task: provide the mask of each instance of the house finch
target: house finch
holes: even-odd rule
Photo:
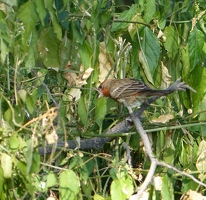
[[[128,108],[129,112],[132,113],[132,108],[141,106],[144,101],[149,97],[156,96],[161,97],[159,96],[164,96],[173,92],[176,90],[181,90],[185,91],[187,89],[193,90],[191,91],[196,92],[194,89],[187,85],[179,79],[172,85],[168,88],[164,90],[154,90],[152,89],[143,82],[142,81],[128,78],[123,78],[125,79],[107,79],[100,84],[98,88],[101,97],[102,96],[109,97],[119,102],[124,104],[124,106]]]

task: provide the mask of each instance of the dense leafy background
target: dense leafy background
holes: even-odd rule
[[[98,151],[81,151],[77,149],[47,156],[40,156],[38,152],[38,146],[45,144],[45,140],[51,143],[57,139],[57,133],[60,140],[74,139],[78,144],[78,138],[93,137],[104,132],[110,127],[123,119],[127,114],[127,110],[110,99],[98,99],[98,95],[94,88],[107,77],[123,78],[132,77],[143,80],[153,88],[165,88],[180,77],[198,92],[194,93],[189,91],[175,93],[164,98],[158,100],[144,113],[143,124],[151,138],[155,155],[160,159],[180,169],[192,174],[205,183],[206,160],[205,127],[206,111],[206,37],[206,6],[204,0],[191,1],[137,0],[130,4],[129,2],[100,0],[96,1],[74,0],[14,0],[0,2],[0,139],[0,199],[45,199],[51,196],[55,196],[59,199],[93,199],[97,200],[110,199],[128,199],[137,188],[146,174],[150,163],[144,155],[143,147],[138,135],[132,129],[130,141],[133,169],[127,164],[121,144],[124,141],[128,141],[124,134]],[[146,195],[154,199],[178,199],[184,195],[201,195],[205,195],[205,189],[190,180],[164,168],[158,168],[154,180],[158,180],[149,186]],[[57,104],[61,105],[59,110],[53,109]]]

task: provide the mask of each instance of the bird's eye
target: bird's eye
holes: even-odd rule
[[[98,85],[100,86],[97,88],[101,90],[102,89],[102,85]]]

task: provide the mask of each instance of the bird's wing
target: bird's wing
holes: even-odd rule
[[[140,92],[146,91],[150,91],[153,90],[149,87],[143,82],[138,80],[132,79],[124,79],[118,84],[120,85],[119,87],[115,87],[113,91],[112,89],[111,96],[116,99],[126,97],[138,94]]]

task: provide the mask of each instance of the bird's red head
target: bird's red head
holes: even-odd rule
[[[105,80],[99,85],[98,90],[101,96],[110,97],[110,91],[109,90],[110,82],[108,78],[107,80]]]

